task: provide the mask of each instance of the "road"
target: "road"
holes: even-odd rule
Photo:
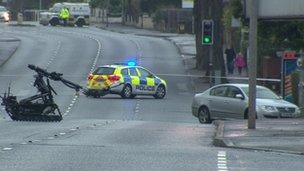
[[[53,82],[54,88],[59,94],[55,99],[64,114],[64,120],[58,123],[24,122],[12,122],[1,108],[0,112],[4,119],[0,119],[0,170],[291,170],[303,170],[303,156],[232,149],[225,149],[212,146],[212,138],[214,134],[214,125],[200,125],[197,120],[191,114],[190,106],[194,91],[190,79],[170,76],[160,76],[168,82],[168,93],[166,99],[158,100],[148,97],[140,97],[130,100],[122,99],[118,96],[110,95],[100,99],[88,98],[82,95],[78,96],[70,89],[57,82]],[[12,92],[20,98],[35,94],[36,90],[32,86],[33,72],[26,68],[27,64],[34,64],[46,68],[50,71],[62,72],[65,78],[85,86],[87,74],[96,66],[124,61],[129,58],[138,57],[139,64],[158,74],[186,74],[182,61],[175,46],[164,39],[114,33],[91,27],[87,28],[35,27],[11,27],[4,25],[0,25],[0,32],[22,39],[18,50],[0,69],[0,92],[4,92],[11,81]]]

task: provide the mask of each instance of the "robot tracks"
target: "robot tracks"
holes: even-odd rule
[[[25,121],[42,122],[60,122],[62,120],[62,116],[60,115],[29,115],[25,116],[23,115],[20,115],[16,116],[10,116],[13,121]]]

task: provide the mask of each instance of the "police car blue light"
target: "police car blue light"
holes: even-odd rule
[[[128,61],[127,65],[130,66],[136,66],[136,62],[134,61]]]

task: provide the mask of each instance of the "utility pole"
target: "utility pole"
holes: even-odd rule
[[[258,8],[258,1],[256,0],[249,0],[250,5],[250,19],[249,40],[249,99],[248,120],[248,129],[256,129],[256,88],[257,68],[257,28]]]
[[[39,11],[37,17],[37,21],[41,20],[40,19],[40,13],[42,9],[42,0],[39,0]]]
[[[125,0],[122,0],[122,24],[125,25],[125,19],[126,21],[125,16],[125,10],[126,12],[125,5]]]
[[[107,0],[106,9],[106,27],[110,26],[109,25],[109,6],[110,0]]]

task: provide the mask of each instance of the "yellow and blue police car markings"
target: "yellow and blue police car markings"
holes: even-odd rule
[[[147,81],[145,77],[140,77],[140,85],[147,85]]]
[[[140,85],[136,85],[136,89],[143,91],[155,91],[155,85],[153,82],[153,86],[152,84],[151,81],[149,86],[148,84],[149,82],[148,82],[146,77],[140,77]],[[154,82],[156,81],[152,81]]]
[[[128,75],[124,75],[123,78],[124,83],[131,83],[131,77]]]
[[[159,85],[161,82],[162,81],[158,78],[154,78],[154,83],[155,85]]]

